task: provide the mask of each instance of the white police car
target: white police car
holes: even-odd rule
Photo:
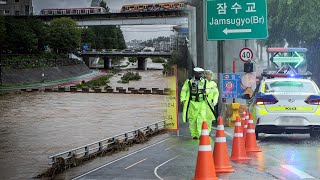
[[[305,134],[309,133],[311,137],[318,138],[320,137],[320,94],[319,89],[315,82],[309,79],[304,79],[300,77],[293,77],[301,75],[297,74],[293,75],[281,74],[269,75],[269,78],[263,79],[257,86],[252,99],[249,102],[249,111],[253,114],[253,118],[256,124],[255,130],[257,138],[259,137],[259,133],[274,134],[280,134],[284,133],[289,134]]]

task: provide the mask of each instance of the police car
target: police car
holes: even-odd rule
[[[257,138],[259,137],[259,133],[274,134],[280,134],[284,133],[289,134],[310,134],[311,137],[316,138],[320,138],[320,95],[319,89],[315,82],[305,77],[310,77],[310,74],[264,74],[265,78],[258,84],[252,99],[249,102],[249,110],[253,115],[253,119],[256,124],[255,130]]]

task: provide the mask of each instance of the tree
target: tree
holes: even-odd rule
[[[51,48],[55,49],[56,52],[64,52],[64,53],[72,51],[79,47],[81,36],[81,32],[79,28],[77,26],[76,22],[70,18],[63,17],[61,18],[55,19],[51,21],[50,30],[50,37],[49,44]]]
[[[121,30],[120,27],[114,26],[95,26],[93,27],[88,27],[87,29],[83,30],[82,31],[82,42],[91,44],[92,48],[97,49],[125,49],[126,47],[123,35]]]
[[[15,19],[11,17],[6,17],[5,24],[5,28],[7,29],[6,33],[5,38],[4,48],[12,51],[15,53],[28,53],[32,52],[37,49],[38,38],[31,27],[29,22],[32,20],[23,20]]]
[[[0,46],[1,46],[0,48],[2,48],[3,44],[5,43],[6,33],[5,20],[4,16],[0,16]]]
[[[82,48],[84,44],[87,43],[89,44],[89,47],[93,47],[94,37],[95,37],[95,33],[92,28],[83,28],[81,31],[81,46]]]
[[[45,46],[48,44],[49,32],[49,26],[41,21],[40,19],[32,18],[27,21],[27,22],[35,35],[36,35],[37,39],[37,43],[36,44],[38,52],[44,51],[45,50]]]
[[[121,29],[120,26],[117,26],[116,29],[116,35],[118,42],[117,50],[118,49],[126,49],[126,45],[124,37]]]
[[[110,12],[110,8],[108,7],[106,2],[103,0],[100,2],[100,7],[103,7],[106,11],[108,14]]]
[[[309,1],[301,0],[268,0],[268,9],[269,31],[269,37],[267,43],[268,46],[280,44],[283,44],[284,40],[288,41],[289,47],[304,47],[308,48],[307,57],[308,70],[312,72],[315,80],[319,85],[320,79],[318,75],[318,68],[320,65],[319,59],[320,57],[319,47],[320,49],[320,17],[318,14],[320,4],[320,0],[307,0]]]

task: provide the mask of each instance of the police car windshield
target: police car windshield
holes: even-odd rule
[[[288,81],[277,81],[275,82],[266,82],[265,92],[282,92],[286,93],[287,92],[291,93],[291,92],[310,93],[317,93],[315,88],[313,84],[310,82],[306,82]]]

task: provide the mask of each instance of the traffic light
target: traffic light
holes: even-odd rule
[[[245,62],[247,63],[244,63],[244,72],[249,73],[253,72],[253,63],[249,62]]]

